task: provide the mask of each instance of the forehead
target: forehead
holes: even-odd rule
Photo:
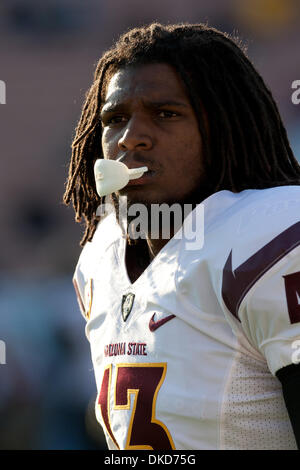
[[[167,64],[161,63],[150,64],[134,66],[130,66],[122,68],[112,75],[106,88],[105,101],[113,102],[126,101],[134,99],[148,99],[150,98],[160,100],[180,99],[182,101],[189,102],[181,79],[173,67]]]

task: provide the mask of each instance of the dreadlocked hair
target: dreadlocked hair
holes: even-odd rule
[[[94,179],[93,167],[96,158],[103,158],[101,146],[102,129],[100,119],[100,111],[105,99],[106,87],[112,75],[121,68],[156,63],[165,63],[173,66],[185,86],[187,95],[195,111],[203,144],[204,168],[207,184],[207,195],[225,189],[236,193],[246,189],[262,189],[276,186],[300,184],[300,166],[292,152],[278,109],[270,91],[247,57],[244,49],[239,40],[206,25],[181,23],[173,25],[163,25],[156,22],[146,26],[133,29],[122,35],[115,45],[105,53],[99,61],[95,70],[93,83],[87,94],[72,146],[72,153],[69,172],[63,201],[68,205],[72,200],[78,223],[84,216],[86,229],[80,245],[91,240],[96,229],[99,219],[96,214],[98,206],[105,200],[97,195]],[[204,113],[208,123],[205,127]]]

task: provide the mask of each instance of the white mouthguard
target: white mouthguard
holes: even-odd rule
[[[98,159],[95,163],[94,168],[94,172],[97,192],[100,197],[105,196],[125,187],[131,179],[137,179],[141,177],[144,172],[148,171],[148,167],[145,167],[130,169],[124,164],[118,161],[102,159]]]

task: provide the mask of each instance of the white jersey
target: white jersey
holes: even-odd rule
[[[104,428],[109,449],[297,449],[296,443],[283,398],[281,385],[275,374],[279,369],[292,363],[300,337],[300,186],[287,186],[262,190],[246,190],[236,194],[225,190],[214,194],[204,201],[204,245],[196,250],[187,250],[185,236],[171,239],[133,284],[128,277],[125,264],[125,240],[113,213],[104,218],[99,225],[92,241],[84,247],[75,272],[74,281],[82,311],[87,318],[86,333],[90,343],[98,394],[96,402],[96,417]],[[183,225],[199,217],[200,204],[188,216]]]

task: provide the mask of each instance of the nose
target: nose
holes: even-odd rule
[[[137,117],[131,117],[123,131],[122,135],[118,141],[118,145],[120,150],[124,151],[141,150],[148,150],[152,148],[153,144],[153,140],[150,134],[150,129],[145,122],[144,124],[141,119]]]

